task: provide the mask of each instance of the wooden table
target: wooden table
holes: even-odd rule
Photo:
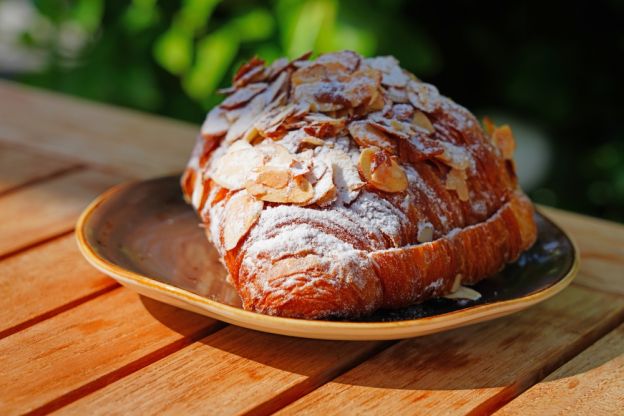
[[[472,414],[531,415],[554,414],[624,414],[624,226],[552,209],[545,210],[577,240],[582,253],[582,269],[572,286],[552,299],[513,316],[436,335],[395,342],[334,342],[297,339],[260,333],[227,325],[144,298],[122,287],[87,265],[77,250],[72,230],[78,215],[90,200],[113,184],[132,178],[145,178],[181,171],[190,151],[198,126],[30,89],[0,81],[0,334],[0,415],[29,413],[92,414],[269,414]]]

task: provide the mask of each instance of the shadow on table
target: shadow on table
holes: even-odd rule
[[[357,342],[312,340],[263,333],[229,325],[198,341],[208,347],[276,369],[309,377],[309,382],[320,384],[332,379],[341,384],[403,390],[458,390],[491,388],[525,383],[532,384],[563,364],[592,343],[591,339],[582,340],[572,346],[567,339],[556,334],[545,336],[537,330],[510,331],[510,327],[537,328],[544,324],[535,320],[535,315],[527,311],[509,317],[428,336],[399,341]],[[171,319],[171,314],[155,306],[156,302],[150,299],[142,298],[147,309],[155,318],[173,330],[183,333],[185,326],[179,319]],[[602,361],[592,362],[592,369],[614,358],[606,355]],[[241,365],[240,372],[247,372],[255,366]],[[508,336],[498,335],[507,332]]]

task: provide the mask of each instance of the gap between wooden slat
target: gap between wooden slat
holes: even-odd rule
[[[54,235],[50,236],[16,249],[0,255],[0,262],[10,257],[38,247],[48,243],[66,236],[73,233],[75,229],[73,226],[71,229],[66,230]]]
[[[120,284],[112,280],[110,286],[101,289],[67,303],[30,319],[0,332],[0,340],[34,325],[57,315],[80,305],[95,298],[121,287]]]
[[[400,340],[382,342],[379,346],[366,353],[356,357],[342,365],[335,368],[328,368],[328,371],[314,378],[310,377],[303,382],[298,384],[262,403],[242,414],[246,416],[249,415],[259,416],[272,414],[295,401],[357,366],[399,342]]]
[[[215,324],[203,329],[190,336],[182,338],[174,342],[148,354],[128,364],[98,378],[47,403],[31,411],[24,414],[30,416],[48,414],[57,410],[68,404],[104,387],[157,361],[198,341],[203,338],[224,328],[227,324],[215,320]]]
[[[515,398],[534,385],[540,382],[553,372],[588,348],[604,336],[612,331],[624,322],[624,309],[609,321],[604,323],[586,336],[581,338],[577,339],[576,345],[560,357],[555,357],[540,369],[535,379],[525,385],[512,385],[508,386],[493,396],[486,400],[470,412],[468,416],[477,416],[485,414],[491,414],[498,410]],[[595,290],[592,288],[586,288],[590,290]]]
[[[86,165],[77,164],[59,170],[51,173],[50,174],[32,179],[10,188],[0,191],[0,198],[13,193],[21,190],[30,186],[72,173],[86,169]]]
[[[599,293],[609,295],[613,295],[617,296],[624,297],[624,294],[603,289],[580,282],[574,281],[572,284],[575,286],[581,287],[581,288],[585,289]],[[583,273],[587,274],[587,272],[583,270]]]

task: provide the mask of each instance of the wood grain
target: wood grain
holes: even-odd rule
[[[577,415],[610,416],[624,413],[624,324],[597,342],[589,348],[551,374],[542,382],[534,386],[497,412],[497,416],[521,415],[525,416],[558,415]]]
[[[74,168],[79,165],[75,162],[54,158],[20,148],[0,144],[0,195],[18,187],[49,176]]]
[[[177,172],[181,172],[190,154],[199,126],[128,110],[39,90],[30,89],[5,81],[0,82],[0,140],[27,146],[52,155],[61,155],[112,170],[118,173],[144,178]]]
[[[121,178],[108,174],[88,170],[74,172],[42,182],[4,196],[0,198],[0,211],[2,215],[0,231],[0,257],[40,241],[71,230],[81,212],[93,198],[114,184],[119,183]]]
[[[24,252],[0,262],[0,301],[0,339],[8,335],[36,322],[75,305],[77,303],[117,286],[116,282],[98,271],[88,264],[79,253],[73,234],[58,239],[49,243]]]
[[[581,254],[581,267],[582,273],[574,280],[578,283],[595,289],[624,295],[624,241],[624,225],[551,208],[541,207],[542,210],[573,236],[579,247]]]
[[[284,409],[282,414],[331,414],[334,409],[348,409],[350,414],[465,414],[471,412],[478,414],[486,413],[499,407],[531,385],[545,373],[557,367],[624,319],[624,298],[579,288],[571,287],[544,303],[518,314],[490,322],[435,335],[401,342],[327,384]]]
[[[218,415],[251,413],[266,414],[285,405],[335,376],[339,371],[352,366],[365,358],[385,344],[380,342],[340,342],[308,340],[260,333],[235,327],[228,327],[168,357],[78,401],[61,410],[60,414],[163,414],[213,414]]]
[[[14,414],[37,410],[43,413],[52,410],[73,399],[101,387],[186,345],[199,336],[204,336],[207,330],[214,326],[216,321],[150,300],[145,300],[129,290],[118,288],[93,300],[15,334],[0,341],[0,357],[5,357],[7,365],[0,366],[0,414]]]

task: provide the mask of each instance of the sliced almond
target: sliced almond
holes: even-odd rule
[[[262,164],[265,156],[254,148],[244,148],[228,152],[218,159],[214,169],[210,176],[215,182],[221,186],[230,190],[242,189],[245,185],[247,178],[254,169]]]
[[[291,187],[290,192],[288,196],[288,202],[296,204],[305,204],[313,198],[314,194],[314,189],[310,183],[304,176],[299,176],[295,177],[291,183]]]
[[[329,149],[318,156],[322,161],[332,168],[333,172],[332,178],[334,183],[337,188],[340,200],[348,204],[357,198],[361,189],[365,183],[361,181],[359,173],[356,165],[347,153],[338,149]]]
[[[309,136],[305,136],[301,141],[301,145],[316,146],[320,146],[324,145],[325,142],[323,140],[316,137]]]
[[[341,52],[327,53],[322,55],[317,58],[316,63],[326,66],[330,66],[332,64],[339,64],[343,71],[353,72],[359,65],[361,59],[359,55],[352,51],[346,50]]]
[[[348,129],[355,142],[362,147],[369,147],[374,146],[385,150],[393,154],[396,154],[396,144],[385,134],[368,121],[363,120],[361,121],[355,121],[350,123]]]
[[[224,100],[219,106],[229,110],[240,107],[247,103],[254,97],[267,88],[268,84],[264,83],[254,83],[239,89],[231,95]]]
[[[435,157],[443,162],[450,167],[454,169],[460,170],[464,170],[470,167],[473,163],[472,157],[467,150],[463,148],[453,144],[446,142],[438,141],[438,145],[442,147],[445,150],[440,154],[436,155]]]
[[[417,241],[421,243],[429,242],[433,241],[434,228],[432,224],[428,222],[422,222],[418,224]]]
[[[309,181],[302,176],[297,177],[293,177],[287,186],[282,188],[272,188],[253,181],[247,181],[247,190],[257,198],[267,202],[282,203],[304,204],[310,200],[311,200],[314,195],[314,190]]]
[[[306,126],[302,129],[307,133],[318,138],[334,137],[340,134],[346,125],[346,120],[343,118],[335,118],[320,114],[310,114],[305,118]]]
[[[458,196],[461,201],[469,201],[469,191],[468,189],[466,171],[462,169],[451,169],[447,175],[445,187],[449,190],[454,190]]]
[[[327,70],[325,66],[315,63],[308,66],[301,68],[297,70],[292,74],[291,81],[293,86],[298,86],[304,84],[316,83],[328,80]]]
[[[488,135],[492,136],[493,132],[496,127],[492,120],[488,117],[486,115],[483,119],[483,126],[485,130]]]
[[[515,140],[511,129],[509,125],[505,124],[499,127],[495,127],[492,134],[492,140],[497,147],[501,152],[504,159],[511,160],[513,159],[513,154],[515,150]]]
[[[419,130],[427,134],[431,134],[435,132],[435,129],[428,117],[420,110],[416,110],[412,118],[412,124]]]
[[[316,177],[313,179],[314,183],[314,196],[307,204],[312,204],[316,203],[321,206],[327,205],[335,200],[337,196],[337,189],[333,182],[333,169],[329,166],[321,162],[321,164],[324,168],[320,177]],[[314,170],[310,173],[314,174]]]
[[[230,250],[236,247],[241,239],[257,221],[263,209],[263,202],[253,197],[246,191],[241,191],[232,196],[226,204],[222,221],[222,236],[223,246],[225,250]]]
[[[403,121],[408,121],[408,120],[413,122],[413,118],[416,110],[414,108],[411,104],[394,104],[391,109],[393,118]]]
[[[276,169],[268,167],[265,167],[258,173],[256,181],[258,183],[272,188],[279,189],[286,187],[288,185],[290,178],[290,173],[286,170]]]
[[[412,80],[408,84],[408,96],[409,100],[416,108],[429,113],[434,111],[440,104],[440,97],[437,88],[430,84],[425,83]]]
[[[201,133],[204,138],[217,138],[222,136],[226,134],[230,126],[230,123],[226,117],[226,111],[218,107],[209,112],[201,128]]]
[[[389,87],[388,88],[386,92],[388,97],[392,102],[397,103],[408,103],[409,101],[407,90],[403,88]]]
[[[461,287],[461,283],[463,278],[462,274],[457,274],[455,277],[451,290],[451,294],[452,292],[456,292]]]
[[[259,77],[259,75],[263,73],[265,68],[264,67],[265,61],[257,57],[253,57],[250,61],[242,65],[239,69],[234,76],[233,84],[237,87],[241,87],[252,81]]]
[[[237,120],[232,124],[227,132],[225,140],[228,144],[238,139],[246,133],[249,129],[253,127],[256,120],[263,112],[266,106],[265,99],[263,94],[259,94],[250,101],[241,113]]]
[[[460,286],[457,290],[452,293],[443,296],[444,298],[451,299],[465,299],[475,301],[481,298],[482,295],[477,291],[471,288],[464,286]]]
[[[369,184],[376,188],[385,192],[395,193],[405,191],[408,186],[408,182],[407,177],[403,169],[390,154],[380,149],[371,147],[361,151],[359,162],[359,171]]]

